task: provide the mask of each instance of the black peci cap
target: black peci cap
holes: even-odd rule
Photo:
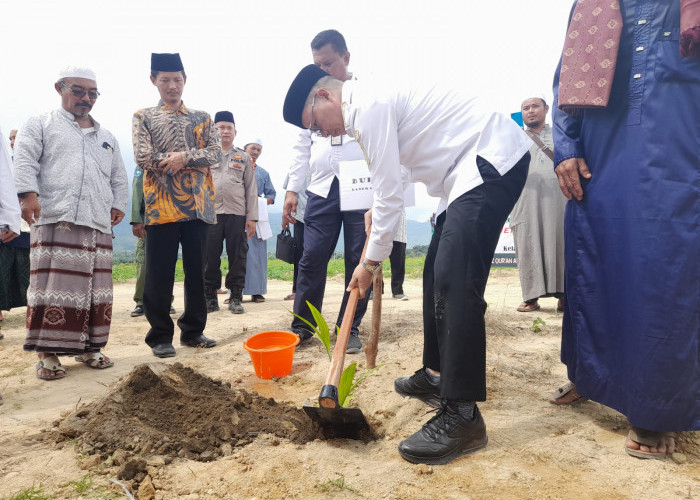
[[[301,117],[305,103],[311,90],[316,83],[322,78],[330,75],[315,65],[311,64],[302,69],[298,74],[292,83],[286,96],[283,108],[283,114],[284,120],[303,129],[308,128],[303,125]]]
[[[230,111],[220,111],[215,114],[215,123],[224,122],[229,122],[234,124],[235,126],[235,123],[233,115]]]
[[[171,72],[184,71],[184,69],[179,53],[151,53],[151,70],[154,71]]]

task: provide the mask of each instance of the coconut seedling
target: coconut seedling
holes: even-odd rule
[[[355,380],[357,367],[357,363],[353,362],[343,370],[340,381],[338,385],[338,401],[341,407],[345,407],[350,401],[353,393],[362,380],[369,375],[386,364],[380,365],[365,372]],[[315,325],[299,315],[291,311],[289,312],[312,328],[313,334],[323,343],[330,361],[332,358],[330,343],[330,329],[327,323],[319,311],[310,302],[306,302],[316,323]],[[337,336],[339,329],[335,324],[335,335]]]

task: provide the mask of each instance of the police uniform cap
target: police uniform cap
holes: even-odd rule
[[[311,64],[305,67],[301,70],[293,81],[287,93],[283,108],[283,114],[284,120],[303,129],[307,128],[302,122],[302,114],[306,100],[312,88],[320,79],[330,75],[315,65]]]

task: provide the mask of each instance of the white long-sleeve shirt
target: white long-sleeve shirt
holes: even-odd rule
[[[372,261],[382,261],[391,254],[393,239],[403,206],[402,166],[407,170],[410,182],[420,182],[426,185],[428,194],[441,199],[439,211],[443,211],[458,197],[483,183],[476,162],[477,155],[490,162],[501,175],[507,173],[529,149],[533,143],[509,116],[492,111],[477,98],[456,91],[436,88],[420,89],[386,89],[372,86],[365,81],[348,81],[343,85],[342,102],[346,131],[358,141],[368,162],[374,194],[372,230],[366,256]]]
[[[36,226],[64,221],[92,228],[105,233],[111,233],[111,208],[125,213],[128,200],[128,179],[116,138],[93,118],[94,128],[89,131],[81,129],[71,113],[62,108],[51,112],[30,118],[19,130],[15,144],[14,168],[17,193],[37,192],[41,208],[41,214]]]
[[[0,180],[0,219],[0,225],[9,225],[9,230],[19,235],[20,231],[20,227],[21,213],[14,182],[10,154],[7,148],[7,144],[4,136],[0,129]]]
[[[362,160],[364,156],[358,143],[353,137],[346,135],[342,137],[342,145],[333,146],[330,137],[326,138],[306,130],[302,130],[293,149],[293,158],[289,173],[289,180],[286,190],[298,193],[303,190],[307,173],[310,169],[311,179],[307,189],[316,195],[326,198],[330,190],[334,178],[339,177],[340,161]]]

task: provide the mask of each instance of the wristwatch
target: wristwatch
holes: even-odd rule
[[[374,275],[378,273],[382,266],[381,262],[378,263],[373,265],[369,264],[366,260],[363,260],[360,264],[364,269]]]

